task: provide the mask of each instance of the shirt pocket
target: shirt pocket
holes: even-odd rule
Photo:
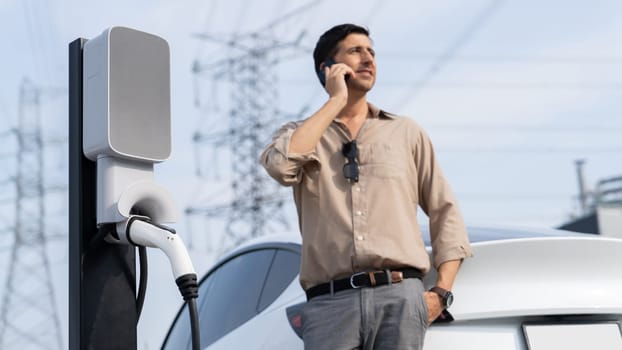
[[[306,192],[315,196],[319,196],[319,184],[321,165],[318,161],[312,161],[305,164],[302,168],[303,176],[302,181],[302,185]]]
[[[405,177],[408,169],[408,159],[407,152],[402,148],[392,144],[380,143],[371,143],[359,146],[359,164],[361,173],[373,177],[389,179],[399,179]]]

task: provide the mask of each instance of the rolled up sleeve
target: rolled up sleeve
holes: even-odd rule
[[[415,154],[419,169],[419,181],[420,205],[429,218],[431,244],[433,255],[433,265],[437,268],[446,261],[459,260],[472,256],[472,252],[463,218],[455,196],[436,159],[432,144],[427,135],[421,130],[419,135]]]
[[[289,152],[289,147],[292,135],[300,123],[291,122],[282,126],[275,134],[272,140],[264,150],[260,157],[260,162],[270,176],[282,185],[287,186],[291,186],[300,183],[302,178],[302,169],[305,164],[309,162],[320,162],[315,150],[305,153],[293,153]]]

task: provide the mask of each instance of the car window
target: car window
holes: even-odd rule
[[[274,259],[275,249],[261,249],[239,255],[226,262],[213,271],[200,283],[198,303],[201,332],[201,347],[207,347],[257,314],[257,305],[270,267]],[[189,317],[187,308],[185,305],[172,328],[163,349],[169,350],[190,349],[191,345]]]
[[[275,250],[271,249],[263,249],[246,253],[230,260],[218,268],[202,285],[206,285],[203,295],[198,298],[203,298],[199,311],[201,330],[201,345],[205,347],[213,343],[257,314],[257,304],[270,266],[274,258]]]
[[[267,278],[262,291],[257,307],[257,311],[260,312],[270,305],[291,283],[298,274],[300,266],[300,254],[288,250],[278,249],[275,255]]]
[[[207,277],[200,284],[198,301],[201,332],[201,347],[206,347],[218,340],[250,319],[273,303],[298,275],[300,266],[300,252],[270,247],[245,252],[225,262],[211,271]],[[166,340],[164,350],[191,349],[189,317],[187,307],[184,305]]]
[[[190,323],[187,305],[186,307],[185,303],[182,311],[177,318],[166,340],[166,345],[161,349],[166,350],[177,350],[190,349]]]

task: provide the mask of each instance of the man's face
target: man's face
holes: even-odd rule
[[[364,34],[352,33],[345,37],[338,45],[338,50],[334,57],[336,62],[346,64],[354,70],[355,75],[349,78],[348,83],[350,88],[367,92],[373,87],[376,79],[376,70],[375,53],[370,38]]]

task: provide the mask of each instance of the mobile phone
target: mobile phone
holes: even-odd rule
[[[325,73],[324,69],[325,67],[329,67],[336,63],[333,59],[329,57],[323,63],[320,67],[319,71],[317,73],[320,80],[323,86],[324,85],[325,87],[326,81]],[[345,74],[345,79],[347,82],[350,76],[348,73],[346,76]]]

